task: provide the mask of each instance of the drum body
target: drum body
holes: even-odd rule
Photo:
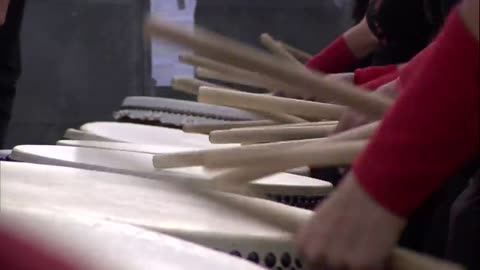
[[[131,96],[133,97],[126,97],[123,102],[120,109],[113,114],[115,120],[121,122],[125,122],[160,126],[177,128],[181,128],[186,124],[200,124],[219,123],[237,121],[258,120],[262,118],[255,114],[242,110],[228,107],[205,104],[190,101],[174,99],[155,97]]]

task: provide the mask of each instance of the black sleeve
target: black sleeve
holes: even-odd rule
[[[371,0],[366,15],[367,22],[369,27],[379,40],[383,49],[394,48],[389,50],[389,57],[398,58],[402,61],[407,61],[426,46],[430,40],[432,31],[432,25],[427,18],[423,0]]]

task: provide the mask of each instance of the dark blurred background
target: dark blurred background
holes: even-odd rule
[[[150,9],[150,1],[143,0],[28,0],[26,8],[22,34],[23,73],[20,81],[7,143],[9,147],[21,144],[51,144],[60,139],[66,128],[79,126],[85,122],[103,120],[112,120],[112,112],[118,109],[124,96],[141,95],[184,98],[167,87],[154,87],[151,75],[150,42],[143,39],[142,24]],[[275,37],[310,53],[316,53],[351,24],[351,0],[198,0],[195,15],[196,24],[259,47],[258,38],[262,32],[269,32]],[[177,0],[180,7],[183,0]]]

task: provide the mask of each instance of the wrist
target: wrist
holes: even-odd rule
[[[401,232],[406,224],[406,218],[398,215],[391,211],[385,207],[370,194],[368,192],[357,179],[357,178],[353,173],[349,173],[336,190],[341,196],[350,198],[351,203],[360,206],[361,211],[365,211],[368,215],[369,218],[378,219],[386,225],[391,226],[391,228],[399,233]]]

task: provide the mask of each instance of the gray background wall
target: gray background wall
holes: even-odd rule
[[[150,77],[149,43],[143,41],[142,23],[149,6],[148,0],[44,0],[40,1],[27,1],[22,37],[23,67],[24,71],[20,81],[11,125],[7,143],[10,147],[20,144],[52,144],[61,137],[67,127],[77,127],[85,122],[99,120],[112,120],[111,113],[118,107],[125,96],[136,95],[153,95],[173,97],[181,97],[167,88],[152,89]],[[280,39],[312,53],[318,51],[350,25],[349,1],[317,0],[198,0],[195,22],[200,25],[253,45],[258,46],[258,37],[261,32],[268,32]]]

